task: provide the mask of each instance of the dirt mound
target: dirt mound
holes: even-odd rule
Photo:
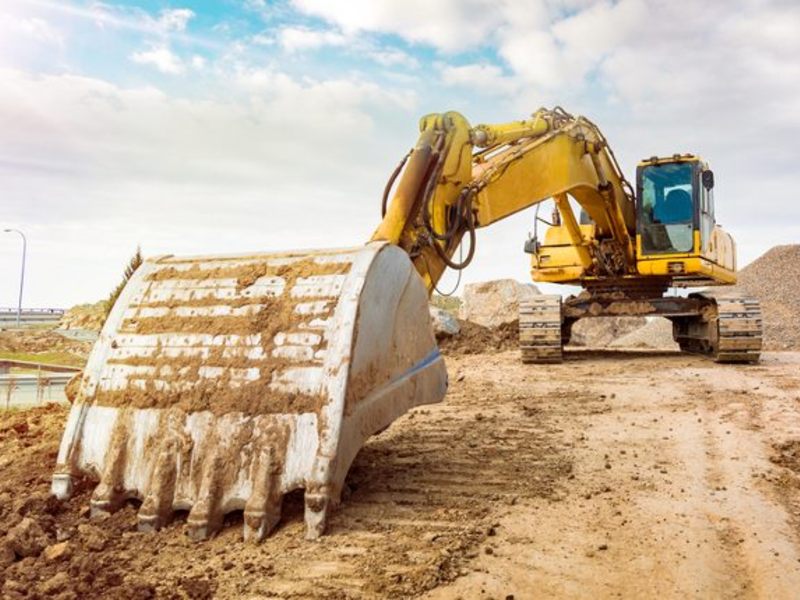
[[[441,350],[446,354],[461,355],[497,352],[519,348],[519,324],[518,320],[495,327],[486,327],[469,321],[459,320],[460,328],[460,334],[452,336],[437,334],[437,341]]]
[[[100,331],[106,319],[106,311],[107,305],[106,301],[100,301],[93,304],[85,304],[77,305],[69,309],[61,319],[59,327],[63,329],[82,329],[94,331]]]
[[[83,365],[92,347],[92,342],[67,339],[63,336],[53,331],[32,329],[19,331],[0,331],[0,357],[20,360],[37,361],[79,366]]]
[[[672,323],[668,320],[664,318],[654,317],[643,326],[612,341],[608,346],[615,348],[649,348],[663,350],[679,350],[678,344],[673,340],[672,333]]]
[[[90,524],[87,519],[89,491],[85,483],[81,483],[73,499],[68,502],[59,502],[48,494],[49,482],[67,409],[59,405],[49,405],[27,411],[4,413],[0,419],[0,462],[3,475],[0,491],[0,584],[3,598],[33,598],[56,597],[62,598],[99,597],[109,588],[116,588],[120,597],[154,598],[152,586],[136,583],[137,574],[126,572],[124,563],[113,564],[100,553],[126,530],[134,512],[125,509],[102,524]]]
[[[773,463],[788,468],[796,473],[800,474],[800,440],[795,439],[780,443],[773,444],[773,454],[769,457]]]
[[[789,349],[800,349],[800,244],[775,246],[739,272],[737,285],[710,291],[716,295],[725,295],[731,293],[739,293],[757,297],[761,303],[763,318],[765,348],[774,350]]]
[[[495,327],[513,322],[518,321],[519,301],[541,294],[533,284],[524,284],[512,279],[497,280],[465,285],[459,315],[461,319],[470,321],[486,327]]]
[[[595,348],[608,347],[613,341],[646,325],[647,321],[642,317],[596,317],[580,319],[572,328],[570,345]]]

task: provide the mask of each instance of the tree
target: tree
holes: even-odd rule
[[[122,281],[118,284],[110,294],[106,304],[106,318],[107,318],[125,286],[138,268],[143,262],[141,251],[141,248],[137,246],[136,252],[130,260],[124,271],[123,277]]]

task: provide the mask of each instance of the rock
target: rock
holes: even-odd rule
[[[71,548],[68,541],[61,542],[51,545],[45,548],[43,554],[47,561],[56,561],[67,558],[71,555]]]
[[[7,537],[8,542],[12,550],[19,556],[23,557],[34,556],[38,556],[46,546],[50,545],[50,540],[48,536],[36,520],[26,517],[17,525],[8,532]]]
[[[16,560],[16,554],[10,544],[7,540],[0,540],[0,567],[5,567],[12,563]]]
[[[61,570],[41,585],[40,589],[45,595],[53,596],[67,587],[70,581],[69,577],[66,572],[62,571]]]
[[[107,541],[103,530],[91,524],[82,524],[78,526],[78,532],[86,548],[92,551],[99,551],[104,549]]]
[[[29,590],[25,584],[19,581],[10,579],[6,579],[3,585],[2,592],[3,590],[3,598],[12,598],[23,597],[27,595]]]
[[[518,320],[519,301],[541,294],[533,284],[524,284],[512,279],[503,279],[465,285],[459,317],[462,319],[474,322],[484,326],[493,328],[505,324],[511,323]]]
[[[435,334],[437,338],[458,335],[461,328],[457,318],[449,312],[443,309],[434,306],[430,306],[430,310],[431,318]]]

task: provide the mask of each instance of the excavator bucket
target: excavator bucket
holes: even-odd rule
[[[448,378],[431,329],[426,289],[404,250],[376,241],[361,248],[331,251],[179,258],[168,256],[146,261],[131,278],[113,309],[89,358],[60,445],[51,491],[60,499],[71,496],[74,478],[84,476],[99,480],[91,499],[92,514],[108,513],[132,498],[141,502],[138,515],[140,529],[157,529],[169,521],[175,511],[188,511],[187,524],[192,537],[203,540],[221,528],[225,514],[243,510],[244,539],[262,540],[279,521],[283,495],[304,488],[306,536],[314,539],[323,533],[329,511],[338,503],[347,471],[365,441],[414,406],[443,400]]]

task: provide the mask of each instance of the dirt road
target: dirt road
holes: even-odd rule
[[[771,353],[755,367],[716,365],[704,359],[671,354],[570,352],[564,365],[522,367],[515,352],[448,357],[451,389],[444,404],[416,409],[373,440],[360,453],[349,476],[350,494],[332,519],[329,534],[316,543],[304,542],[301,499],[287,499],[283,524],[262,546],[241,543],[240,515],[231,515],[231,526],[210,542],[197,544],[186,538],[182,521],[155,536],[136,532],[133,506],[96,525],[87,520],[88,487],[64,507],[46,501],[49,473],[65,413],[61,408],[0,416],[0,535],[19,524],[24,515],[40,524],[41,546],[65,539],[64,554],[50,559],[47,551],[7,564],[0,575],[5,597],[42,597],[60,590],[66,599],[83,596],[197,598],[329,597],[457,598],[636,597],[793,598],[800,589],[800,353]]]

